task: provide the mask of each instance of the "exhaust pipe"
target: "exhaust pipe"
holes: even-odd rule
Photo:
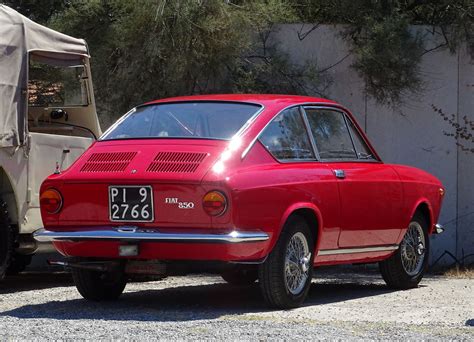
[[[66,269],[70,268],[74,268],[90,270],[100,272],[109,272],[119,267],[121,263],[113,261],[101,261],[93,262],[95,261],[87,262],[74,262],[62,261],[48,260],[47,263],[51,266],[61,266]]]

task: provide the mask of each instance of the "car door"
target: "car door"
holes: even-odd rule
[[[338,248],[347,248],[377,246],[395,244],[402,228],[402,222],[399,214],[401,209],[402,199],[402,188],[398,175],[391,167],[382,163],[375,155],[368,146],[352,121],[343,111],[330,108],[306,107],[305,109],[311,131],[313,135],[320,159],[328,164],[337,180],[341,206],[341,227],[338,242]]]
[[[318,161],[313,150],[313,146],[304,113],[298,105],[283,111],[272,120],[259,137],[259,141],[273,156],[279,162],[279,166],[267,174],[270,180],[285,193],[281,196],[286,198],[283,211],[290,207],[305,207],[307,203],[311,203],[311,207],[316,207],[321,215],[323,224],[319,236],[318,245],[320,249],[336,249],[339,235],[340,206],[337,186],[337,180],[333,177],[332,172],[325,164]]]
[[[40,186],[44,179],[55,171],[56,168],[63,170],[69,167],[93,142],[93,138],[36,133],[29,133],[30,153],[28,160],[28,190],[30,194],[29,207],[39,207],[39,192]]]

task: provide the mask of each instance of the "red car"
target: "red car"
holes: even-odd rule
[[[308,294],[314,266],[378,262],[384,279],[389,286],[403,289],[416,287],[426,270],[429,250],[429,235],[443,231],[437,223],[444,190],[438,178],[416,168],[383,163],[349,111],[333,101],[312,97],[277,95],[210,95],[163,99],[134,108],[119,120],[68,169],[50,176],[41,186],[41,211],[45,229],[35,233],[37,241],[51,241],[59,252],[70,259],[62,264],[71,268],[76,286],[84,298],[92,300],[118,299],[128,281],[136,278],[156,279],[169,275],[202,269],[218,271],[229,284],[251,284],[257,280],[267,303],[273,307],[288,308],[299,306]]]

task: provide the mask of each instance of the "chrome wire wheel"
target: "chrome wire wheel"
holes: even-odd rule
[[[425,246],[425,234],[423,229],[421,225],[416,221],[412,221],[409,226],[404,238],[401,244],[401,257],[402,265],[407,275],[412,276],[416,276],[422,271],[424,263],[426,247]]]
[[[284,271],[286,288],[291,294],[296,295],[300,294],[305,287],[309,274],[311,255],[306,237],[303,233],[297,231],[291,238],[287,246],[285,260],[285,267]]]

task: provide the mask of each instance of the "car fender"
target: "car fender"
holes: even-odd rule
[[[316,239],[315,243],[314,250],[318,250],[319,244],[321,231],[322,230],[318,228],[323,226],[323,220],[321,212],[317,206],[313,203],[309,202],[300,202],[289,205],[281,217],[278,227],[278,231],[274,234],[269,248],[269,253],[272,250],[279,238],[285,224],[290,216],[296,211],[300,209],[308,209],[312,210],[316,217],[318,223],[318,227],[310,227],[310,229],[316,229]]]
[[[425,197],[421,197],[416,201],[414,203],[411,207],[410,210],[410,214],[408,220],[408,221],[405,226],[402,230],[400,235],[398,239],[399,241],[398,240],[399,243],[405,234],[407,229],[408,229],[408,225],[411,219],[414,216],[420,205],[426,205],[428,209],[429,217],[429,234],[432,234],[434,225],[433,209],[431,204],[429,200]]]

